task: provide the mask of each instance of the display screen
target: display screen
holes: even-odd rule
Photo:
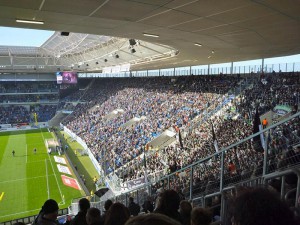
[[[58,84],[77,84],[77,74],[78,73],[69,71],[65,71],[63,72],[58,72],[56,73],[57,81]]]

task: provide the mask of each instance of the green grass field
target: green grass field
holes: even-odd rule
[[[64,185],[61,178],[62,173],[58,171],[54,158],[54,154],[48,155],[44,140],[53,138],[53,135],[46,130],[21,131],[0,133],[0,222],[6,221],[38,214],[45,200],[50,198],[54,199],[58,202],[61,209],[69,206],[73,198],[78,198],[84,195],[84,192]],[[38,149],[35,155],[33,148]],[[15,151],[15,156],[11,155],[13,150]],[[69,167],[73,175],[74,174],[70,166]],[[70,177],[70,175],[64,174]]]

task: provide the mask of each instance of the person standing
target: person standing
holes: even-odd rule
[[[128,208],[130,212],[130,215],[135,216],[137,216],[139,214],[140,210],[140,206],[136,203],[134,201],[133,197],[130,197],[129,200],[129,204]]]
[[[15,151],[13,149],[12,154],[14,158],[15,155]]]
[[[71,222],[70,224],[73,225],[87,225],[87,217],[86,219],[88,209],[90,208],[90,203],[88,199],[84,198],[83,198],[79,200],[79,210],[80,210],[75,217]]]
[[[37,150],[35,147],[33,151],[35,155],[37,151]]]
[[[267,127],[268,123],[267,119],[265,117],[263,121],[262,120],[263,129],[265,129]]]

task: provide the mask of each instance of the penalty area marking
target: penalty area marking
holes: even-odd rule
[[[23,214],[35,211],[39,211],[42,209],[35,209],[33,210],[25,211],[17,213],[11,214],[7,214],[3,216],[0,216],[0,218],[12,216],[20,214]]]
[[[37,176],[35,177],[23,178],[12,180],[0,181],[0,184],[5,183],[15,182],[20,181],[28,180],[32,179],[45,178],[45,176]],[[48,176],[52,176],[55,174],[48,174]]]

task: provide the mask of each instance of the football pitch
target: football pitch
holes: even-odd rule
[[[56,200],[59,204],[60,209],[66,208],[70,205],[72,198],[78,198],[84,195],[83,191],[64,184],[61,176],[63,175],[69,178],[76,178],[67,161],[67,167],[70,169],[71,175],[59,172],[57,165],[61,165],[55,161],[54,156],[60,156],[56,153],[48,154],[45,144],[45,139],[52,139],[55,137],[47,129],[37,130],[10,132],[0,133],[0,222],[16,219],[38,214],[45,200],[51,198]],[[15,153],[13,157],[13,150]]]

